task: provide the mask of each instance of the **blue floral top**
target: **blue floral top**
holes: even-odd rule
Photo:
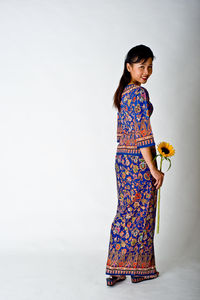
[[[153,106],[149,99],[149,95],[147,90],[144,87],[133,84],[128,84],[124,89],[121,98],[121,111],[117,113],[117,143],[118,141],[117,150],[117,154],[123,153],[128,154],[140,154],[140,148],[145,147],[151,146],[155,146],[155,143],[150,121],[150,117],[153,112]]]

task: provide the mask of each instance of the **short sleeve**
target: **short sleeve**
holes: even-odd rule
[[[151,111],[150,110],[148,100],[148,94],[146,90],[142,88],[140,89],[139,89],[137,94],[136,97],[134,109],[135,123],[135,138],[137,145],[138,148],[141,148],[155,145],[155,143],[151,125],[150,120]]]

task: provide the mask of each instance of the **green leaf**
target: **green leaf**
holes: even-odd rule
[[[152,161],[156,159],[156,157],[161,156],[161,154],[157,154],[153,159]]]
[[[166,160],[168,160],[170,164],[169,167],[166,172],[171,168],[171,160],[167,157],[166,156]]]

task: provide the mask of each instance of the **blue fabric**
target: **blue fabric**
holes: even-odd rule
[[[131,88],[127,88],[122,96],[122,109],[118,119],[118,126],[120,126],[120,130],[118,130],[119,139],[122,146],[124,143],[124,148],[118,148],[115,158],[115,168],[118,200],[116,213],[113,221],[111,225],[107,262],[106,263],[106,274],[113,275],[131,275],[135,277],[141,276],[145,278],[153,278],[158,276],[159,272],[157,272],[155,264],[154,245],[153,241],[154,235],[157,198],[157,191],[154,185],[155,181],[140,151],[140,148],[151,145],[153,140],[153,134],[149,127],[152,110],[148,103],[148,95],[142,88]],[[131,149],[135,151],[127,151]]]
[[[136,154],[140,154],[140,148],[150,146],[155,146],[155,142],[153,134],[150,120],[153,110],[153,106],[149,99],[149,95],[147,90],[143,87],[139,87],[132,84],[126,87],[122,95],[120,104],[121,108],[120,112],[117,113],[117,142],[119,143],[117,146],[117,153]]]

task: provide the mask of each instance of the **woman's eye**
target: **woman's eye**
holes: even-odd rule
[[[143,66],[138,67],[144,69],[144,66]],[[150,66],[149,65],[148,70],[149,68],[152,69],[152,66]]]

